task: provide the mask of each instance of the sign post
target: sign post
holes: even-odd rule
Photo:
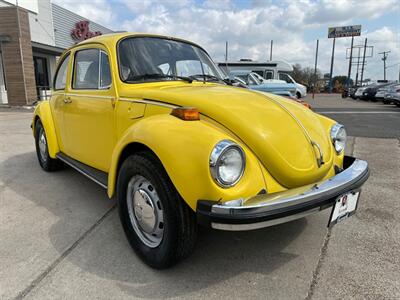
[[[335,43],[335,39],[337,38],[348,37],[352,37],[352,47],[353,45],[354,36],[360,36],[361,34],[361,25],[352,25],[350,26],[332,27],[328,28],[328,38],[333,38],[333,44],[332,51],[331,64],[329,82],[329,91],[331,94],[333,86],[332,80],[333,68],[334,59]],[[347,87],[349,87],[350,82],[351,64],[352,58],[350,58],[349,71],[347,82]]]

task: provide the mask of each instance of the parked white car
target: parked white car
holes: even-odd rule
[[[290,83],[295,84],[296,88],[296,97],[299,99],[306,96],[307,94],[307,90],[306,86],[296,82],[289,74],[285,73],[279,73],[279,80],[282,80],[288,83]]]
[[[366,88],[366,86],[362,87],[359,87],[356,91],[354,95],[355,99],[360,99],[363,94],[363,92]]]

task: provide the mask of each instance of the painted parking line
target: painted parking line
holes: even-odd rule
[[[400,111],[316,111],[317,113],[330,114],[400,114]]]

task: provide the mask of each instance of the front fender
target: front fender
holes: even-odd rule
[[[139,121],[126,130],[114,149],[108,179],[108,194],[110,198],[114,194],[120,156],[125,147],[132,143],[140,143],[148,147],[157,155],[178,192],[190,207],[195,211],[197,200],[201,199],[225,201],[255,195],[265,188],[263,173],[255,156],[247,147],[221,129],[206,121],[184,121],[170,115],[156,115]],[[246,155],[246,167],[243,177],[235,187],[224,189],[217,185],[211,176],[209,168],[209,157],[214,146],[223,139],[230,139],[241,145]]]
[[[33,135],[35,136],[36,129],[35,126],[36,120],[39,118],[41,121],[45,131],[48,146],[49,156],[52,158],[56,158],[56,153],[60,152],[58,143],[54,124],[52,115],[49,101],[41,101],[35,108],[34,113],[32,121],[32,125]]]

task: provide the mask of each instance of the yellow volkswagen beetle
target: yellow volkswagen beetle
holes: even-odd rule
[[[56,170],[62,162],[74,168],[106,189],[110,198],[116,195],[121,222],[131,246],[146,263],[155,268],[168,267],[190,254],[195,244],[197,223],[219,230],[247,230],[256,229],[300,218],[327,208],[333,210],[328,224],[334,224],[355,212],[361,185],[367,180],[369,174],[367,162],[344,155],[346,133],[343,126],[289,99],[232,86],[213,62],[205,50],[193,43],[176,38],[146,34],[120,33],[96,37],[78,44],[66,51],[60,59],[55,77],[51,100],[40,102],[35,109],[32,125],[39,163],[46,172]]]

